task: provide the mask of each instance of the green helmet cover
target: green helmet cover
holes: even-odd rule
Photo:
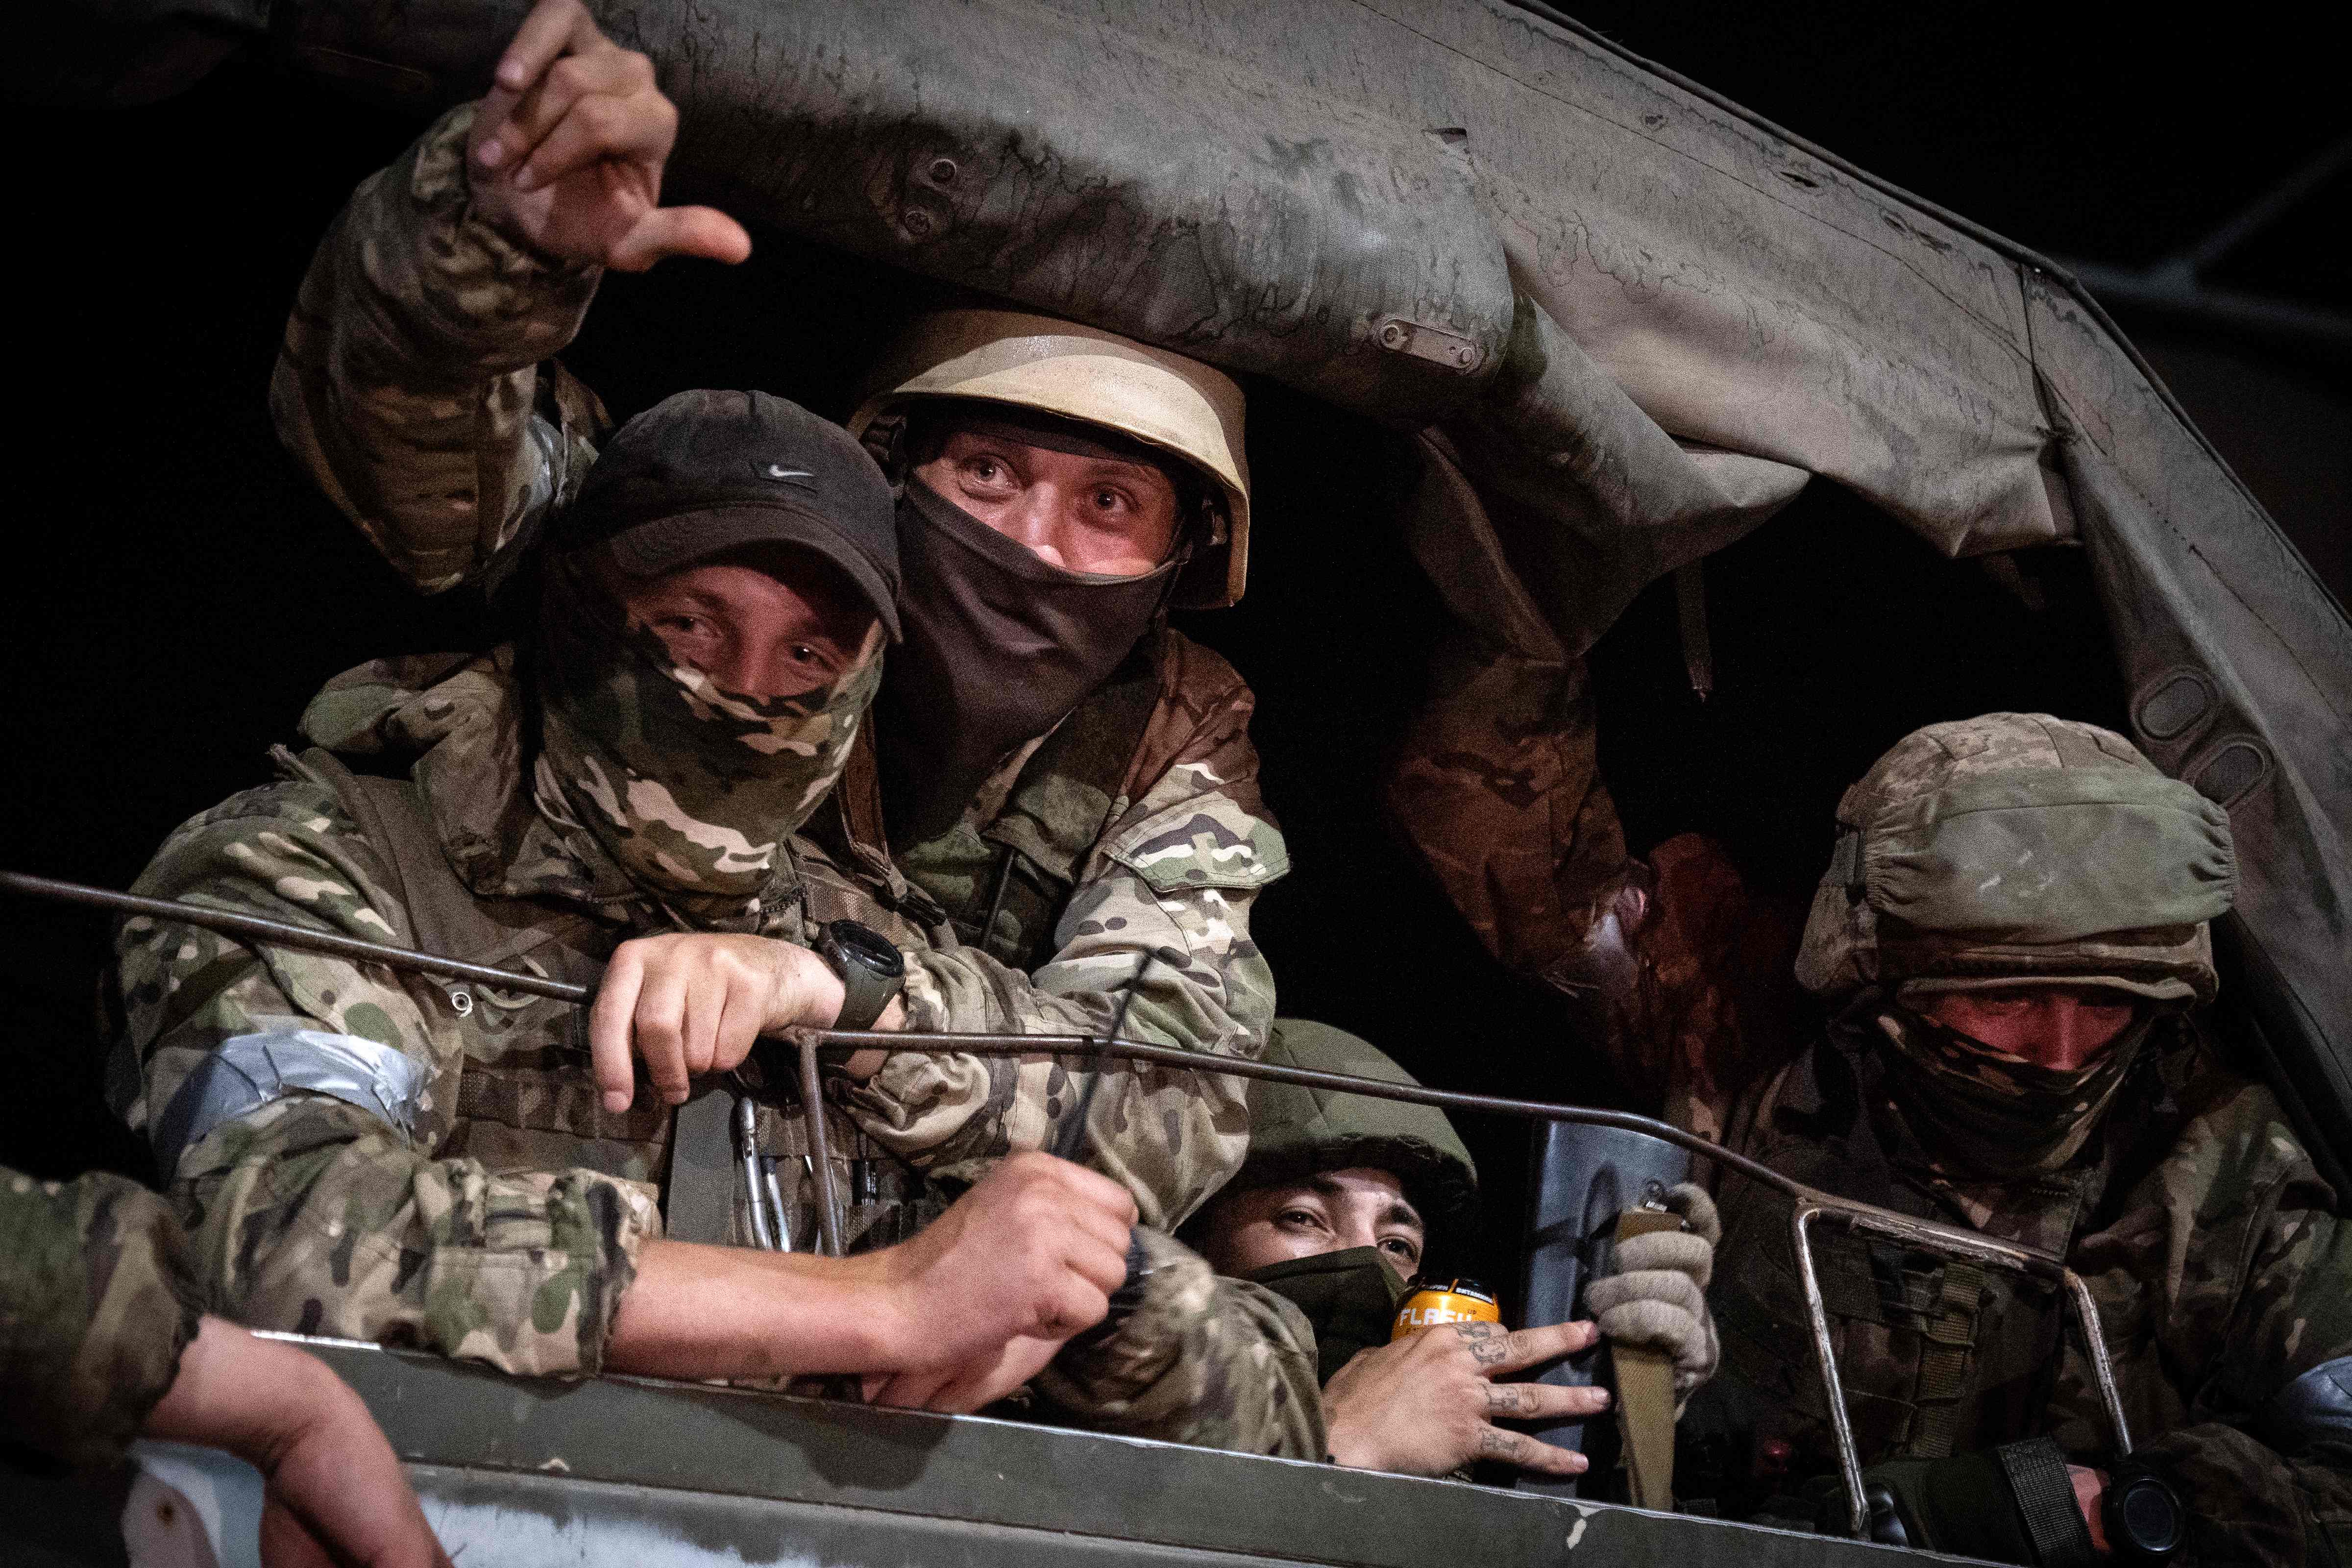
[[[1265,1080],[1251,1080],[1252,1140],[1244,1165],[1229,1186],[1236,1191],[1300,1181],[1318,1173],[1360,1167],[1384,1170],[1395,1174],[1433,1233],[1458,1236],[1475,1222],[1476,1174],[1474,1161],[1446,1117],[1434,1107]],[[1262,1060],[1269,1064],[1411,1084],[1418,1082],[1389,1057],[1359,1037],[1318,1021],[1277,1018]]]
[[[1796,968],[1805,987],[1833,998],[1873,985],[1906,992],[2037,984],[2094,984],[2165,1002],[2210,1001],[2217,986],[2208,923],[2231,907],[2237,876],[2227,814],[2189,786],[2163,774],[2123,737],[2089,724],[2037,714],[1998,713],[1925,727],[1898,742],[1840,800],[1836,852],[1816,894]]]

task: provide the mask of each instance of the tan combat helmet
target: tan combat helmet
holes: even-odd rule
[[[2231,906],[2237,875],[2227,815],[2216,804],[2158,770],[2125,738],[2101,728],[2044,715],[1999,713],[1921,728],[1895,745],[1841,798],[1834,858],[1815,895],[1795,972],[1808,990],[1837,999],[1873,984],[1901,994],[2040,984],[2095,984],[2168,1003],[2210,1002],[2218,987],[2208,923]]]
[[[883,355],[870,381],[872,391],[847,422],[850,433],[862,439],[876,420],[914,399],[965,399],[1001,404],[1100,426],[1175,456],[1213,481],[1223,498],[1223,534],[1195,552],[1176,589],[1174,604],[1186,608],[1224,607],[1238,601],[1245,582],[1249,514],[1249,479],[1243,442],[1244,395],[1233,379],[1203,363],[1084,325],[1036,315],[994,310],[956,309],[923,316]]]

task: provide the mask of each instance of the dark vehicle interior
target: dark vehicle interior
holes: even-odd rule
[[[399,152],[415,123],[236,63],[176,100],[79,123],[85,167],[121,166],[135,148],[154,170],[131,200],[55,162],[29,167],[33,207],[64,215],[75,242],[37,260],[38,363],[17,368],[41,396],[20,418],[13,668],[20,680],[11,864],[38,873],[125,887],[163,834],[191,813],[264,777],[265,752],[327,676],[374,655],[474,644],[498,635],[493,616],[467,595],[415,600],[278,449],[265,383],[296,279],[350,185]],[[1389,521],[1413,461],[1408,437],[1262,382],[1249,386],[1257,530],[1244,602],[1179,623],[1233,660],[1256,689],[1265,792],[1288,835],[1295,871],[1260,901],[1254,927],[1279,977],[1283,1010],[1361,1031],[1438,1086],[1601,1105],[1633,1105],[1567,1032],[1556,997],[1493,962],[1382,816],[1385,763],[1418,695],[1445,613]],[[1715,690],[1704,702],[1690,689],[1673,583],[1654,584],[1591,652],[1605,771],[1636,853],[1685,830],[1717,837],[1757,891],[1798,911],[1822,868],[1837,794],[1893,741],[1922,723],[1998,709],[2048,710],[2122,729],[2124,695],[2084,558],[2067,548],[1986,562],[1947,560],[1864,503],[1820,479],[1769,524],[1705,563]],[[755,258],[740,269],[676,261],[644,278],[610,278],[568,361],[622,418],[682,386],[761,385],[840,416],[869,357],[905,318],[940,296],[937,284],[755,227]],[[103,1163],[140,1173],[145,1152],[104,1111],[89,1008],[106,933],[98,917],[11,903],[0,914],[12,959],[0,979],[16,1068],[0,1106],[0,1160],[47,1175]],[[1501,1121],[1463,1125],[1485,1178],[1484,1233],[1451,1263],[1507,1289],[1517,1280],[1527,1131]]]

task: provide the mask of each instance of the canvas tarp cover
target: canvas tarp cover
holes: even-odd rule
[[[2352,627],[2294,551],[2084,298],[2042,265],[1578,32],[1500,0],[908,0],[885,7],[806,0],[590,0],[612,32],[652,55],[683,114],[677,181],[796,234],[1278,379],[1423,437],[1433,464],[1415,542],[1470,633],[1569,668],[1648,581],[1751,530],[1816,477],[1851,489],[1952,556],[2076,541],[2091,552],[2144,749],[2229,808],[2245,870],[2235,939],[2292,1079],[2339,1152],[2352,1147],[2352,1010],[2347,902],[2352,892]],[[281,0],[276,37],[297,65],[424,108],[478,91],[521,0]]]

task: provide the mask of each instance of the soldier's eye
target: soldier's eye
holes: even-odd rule
[[[1409,1238],[1402,1237],[1392,1237],[1383,1240],[1381,1244],[1383,1248],[1408,1265],[1417,1265],[1421,1256],[1421,1247]]]

